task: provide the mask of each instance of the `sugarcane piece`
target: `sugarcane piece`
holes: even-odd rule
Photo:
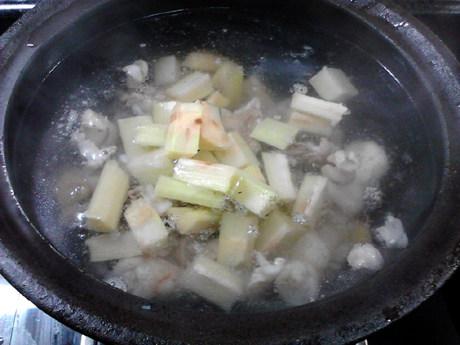
[[[129,172],[143,185],[154,185],[158,180],[159,176],[163,175],[166,176],[173,176],[173,163],[167,156],[165,150],[161,148],[142,155],[139,155],[129,160],[126,166]]]
[[[215,151],[214,154],[219,161],[224,164],[230,165],[239,168],[244,168],[250,164],[254,164],[258,165],[259,161],[247,144],[238,132],[235,131],[228,133],[231,143],[230,147],[224,151]]]
[[[109,234],[104,234],[91,237],[84,242],[88,248],[89,254],[89,261],[94,262],[98,262],[119,259],[134,257],[142,255],[142,252],[132,232],[128,231],[129,232],[117,232]]]
[[[176,162],[174,169],[174,178],[185,182],[192,185],[224,193],[228,193],[236,181],[237,177],[237,171],[234,167],[222,164],[205,162],[192,159],[182,158]]]
[[[159,215],[155,209],[142,199],[134,200],[125,211],[124,216],[134,236],[134,237],[143,253],[150,254],[154,254],[156,250],[165,245],[168,237],[168,232]]]
[[[218,227],[221,216],[221,214],[208,208],[200,207],[171,207],[168,211],[168,215],[173,221],[177,230],[183,235],[199,233],[210,229],[214,229]]]
[[[271,187],[242,171],[239,171],[239,179],[231,193],[231,198],[233,199],[253,213],[261,217],[265,217],[268,213],[276,207],[278,200],[278,195]]]
[[[230,102],[230,101],[227,97],[223,96],[221,92],[217,90],[210,95],[206,98],[206,102],[214,106],[221,108],[225,108],[229,106]]]
[[[107,160],[103,168],[87,210],[85,214],[86,225],[89,229],[100,232],[111,232],[117,229],[123,205],[126,199],[129,186],[129,177],[127,173],[119,167],[118,163],[114,160]]]
[[[312,228],[314,228],[318,219],[321,217],[321,209],[323,206],[325,201],[326,193],[327,178],[319,175],[306,175],[301,185],[295,202],[293,208],[293,214],[298,220]]]
[[[223,125],[221,120],[220,113],[219,109],[205,102],[200,102],[203,108],[201,129],[200,136],[200,140],[199,144],[200,150],[215,151],[221,151],[226,149],[230,147],[231,143],[230,139],[226,133]]]
[[[170,97],[179,101],[184,102],[192,102],[196,100],[204,98],[212,93],[214,89],[212,85],[210,76],[208,74],[196,71],[186,76],[181,79],[175,84],[166,90],[166,94]]]
[[[297,192],[292,180],[291,173],[287,156],[280,152],[264,152],[262,155],[262,159],[266,175],[268,180],[268,184],[277,192],[281,201],[286,202],[290,202],[296,199]]]
[[[290,109],[288,113],[288,119],[287,123],[295,126],[304,131],[311,133],[318,134],[324,136],[330,136],[332,132],[333,127],[329,121],[305,113],[301,113],[292,109]]]
[[[251,164],[246,167],[242,169],[242,170],[256,179],[264,183],[266,183],[266,180],[259,166],[254,164]]]
[[[256,156],[248,144],[238,131],[233,131],[228,134],[233,138],[233,139],[240,149],[242,151],[249,161],[249,165],[250,164],[260,165],[260,163]]]
[[[243,87],[243,67],[236,64],[228,61],[223,63],[219,68],[214,75],[212,79],[212,83],[215,89],[220,90],[223,96],[229,99],[228,109],[234,109],[240,105],[241,103]]]
[[[200,150],[197,154],[192,157],[194,159],[206,162],[215,163],[219,163],[219,160],[215,157],[213,153],[209,151]]]
[[[137,127],[135,131],[134,143],[143,146],[147,146],[158,147],[163,146],[166,140],[166,136],[168,131],[168,126],[163,124],[153,124]]]
[[[244,292],[243,280],[228,268],[204,256],[198,256],[186,270],[183,275],[181,281],[181,285],[186,289],[212,302],[225,310],[230,310],[232,306]]]
[[[152,112],[153,122],[157,124],[160,124],[169,125],[172,114],[177,102],[173,101],[169,101],[171,102],[155,102],[152,107]]]
[[[270,118],[266,118],[256,125],[256,126],[250,135],[251,137],[260,141],[267,144],[283,150],[285,149],[294,142],[299,129],[295,126],[279,121]]]
[[[166,85],[171,84],[177,81],[181,76],[181,68],[176,56],[173,55],[169,56],[163,57],[156,60],[154,66],[154,80],[156,85]]]
[[[118,124],[120,135],[123,145],[125,153],[128,158],[133,158],[138,155],[144,154],[152,151],[152,148],[139,145],[134,142],[135,134],[138,127],[151,125],[154,122],[150,116],[136,116],[134,117],[126,118],[118,120]]]
[[[227,266],[234,267],[247,264],[251,261],[254,245],[257,235],[258,217],[251,214],[242,215],[237,213],[224,212],[221,219],[219,236],[217,262]]]
[[[290,107],[295,110],[299,112],[314,116],[330,122],[333,127],[341,120],[343,115],[349,113],[349,109],[339,103],[330,102],[298,93],[294,93],[292,97]]]
[[[341,102],[345,101],[359,94],[358,91],[351,83],[349,79],[342,70],[325,66],[321,70],[310,79],[309,82],[313,87],[320,97],[328,101]]]
[[[218,55],[207,52],[190,52],[182,63],[183,66],[191,69],[204,71],[207,72],[216,72],[221,64],[225,61],[225,58]]]
[[[165,145],[166,152],[169,158],[176,159],[182,157],[191,157],[198,153],[202,118],[202,105],[195,103],[178,103],[174,109],[168,129]]]
[[[350,234],[350,242],[355,243],[368,243],[372,241],[372,236],[370,230],[370,226],[367,224],[360,221],[357,221],[353,222]]]
[[[221,193],[214,192],[210,190],[188,184],[185,182],[166,176],[160,176],[155,188],[155,193],[157,196],[170,199],[203,206],[220,209],[224,206],[225,196]]]
[[[255,250],[260,252],[265,255],[270,257],[291,248],[294,244],[308,229],[293,221],[293,219],[278,209],[275,209],[259,224],[259,234],[255,244]]]

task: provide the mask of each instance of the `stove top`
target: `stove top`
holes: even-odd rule
[[[460,311],[456,310],[460,302],[460,272],[456,272],[438,292],[409,314],[382,330],[370,336],[365,340],[355,345],[460,345]],[[103,345],[96,341],[74,331],[60,323],[41,311],[17,292],[4,278],[0,276],[0,345]],[[393,0],[413,14],[443,40],[460,61],[460,0]],[[0,0],[0,35],[24,13],[35,6],[36,0]]]

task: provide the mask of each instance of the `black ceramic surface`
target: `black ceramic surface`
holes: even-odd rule
[[[339,343],[362,336],[403,315],[432,293],[457,264],[458,222],[458,200],[453,195],[458,189],[458,139],[452,136],[458,129],[458,66],[440,43],[432,40],[429,32],[382,5],[372,2],[259,2],[178,2],[161,3],[117,1],[94,1],[90,5],[80,2],[59,3],[57,7],[45,3],[24,20],[28,25],[17,27],[3,38],[1,95],[2,133],[1,159],[6,167],[1,182],[2,203],[0,240],[2,272],[29,298],[63,322],[103,340],[121,344],[140,344],[160,342],[213,343]],[[52,199],[54,172],[68,156],[65,135],[56,135],[56,128],[69,108],[82,109],[81,96],[95,109],[109,112],[109,103],[115,97],[114,84],[120,81],[119,68],[137,58],[150,59],[179,51],[184,53],[197,48],[213,49],[234,58],[249,70],[260,72],[278,96],[295,81],[305,81],[324,64],[336,65],[344,69],[361,92],[349,105],[354,115],[342,124],[345,130],[357,136],[376,139],[388,148],[392,161],[392,172],[384,187],[388,209],[403,219],[410,237],[410,246],[403,252],[391,256],[384,270],[330,297],[303,307],[264,313],[243,312],[227,314],[153,303],[123,293],[93,279],[79,270],[83,260],[74,250],[81,245],[75,231],[64,229]],[[54,11],[66,9],[50,19],[45,19]],[[155,16],[149,14],[191,8]],[[16,41],[7,41],[13,35]]]

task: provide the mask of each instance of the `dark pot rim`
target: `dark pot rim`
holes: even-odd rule
[[[310,320],[318,303],[264,314],[261,321],[259,314],[212,314],[211,318],[178,310],[170,310],[164,305],[147,303],[142,299],[125,294],[85,275],[77,267],[72,266],[43,239],[26,248],[16,242],[20,236],[15,234],[16,229],[26,229],[29,233],[32,227],[15,197],[8,175],[4,143],[4,122],[9,99],[16,79],[27,62],[15,60],[16,52],[23,48],[24,38],[40,32],[45,38],[53,34],[48,29],[61,30],[66,26],[66,21],[72,21],[99,6],[104,6],[110,0],[97,0],[88,2],[50,0],[42,2],[18,21],[0,38],[0,71],[5,77],[0,82],[0,164],[2,168],[0,179],[0,196],[2,200],[0,211],[0,271],[19,291],[49,314],[72,328],[106,342],[121,344],[132,343],[188,343],[186,329],[203,322],[210,322],[204,329],[226,324],[241,330],[243,336],[240,342],[249,344],[266,343],[270,339],[276,344],[288,341],[298,343],[339,343],[362,337],[384,326],[407,313],[433,294],[436,289],[443,284],[459,264],[460,235],[454,231],[460,227],[460,201],[457,194],[460,189],[460,106],[460,67],[452,54],[427,28],[401,9],[394,9],[389,5],[371,0],[324,0],[328,3],[350,13],[393,43],[412,64],[424,81],[426,87],[432,90],[440,112],[446,116],[442,118],[443,133],[447,139],[442,185],[438,195],[433,223],[442,225],[450,240],[432,244],[441,246],[442,253],[434,257],[420,281],[414,285],[401,287],[397,294],[389,296],[376,296],[373,300],[375,306],[370,313],[367,306],[357,306],[358,300],[348,291],[328,298],[327,305],[332,306],[350,297],[343,307],[331,308],[331,312],[337,319],[337,325],[328,325],[320,318],[308,327],[300,321],[288,325],[288,321],[301,319]],[[170,335],[175,334],[167,320],[186,318],[178,323],[184,333],[179,340],[173,336],[159,339],[155,334],[148,333],[149,323],[156,322],[156,329],[165,328]],[[256,331],[262,327],[271,327],[282,332],[272,339]],[[350,320],[340,312],[344,309],[352,306],[363,313]],[[235,335],[229,328],[222,327],[216,331],[221,333],[221,339]],[[116,299],[122,299],[131,306],[129,312],[117,305]],[[79,286],[70,283],[74,274],[82,278]],[[212,335],[202,334],[203,343],[213,343]],[[363,282],[371,289],[383,281],[370,281]],[[34,251],[40,260],[32,260],[27,251]],[[426,248],[427,243],[416,243],[420,249]],[[114,296],[109,300],[105,300],[107,291]],[[200,334],[195,334],[191,341],[198,341]],[[54,257],[44,259],[51,252],[55,253]],[[225,5],[230,6],[236,1],[226,1]],[[389,272],[386,279],[395,279]],[[305,331],[312,329],[312,333],[306,335]],[[90,287],[91,295],[86,294]]]

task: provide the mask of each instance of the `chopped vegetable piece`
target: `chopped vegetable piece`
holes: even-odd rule
[[[173,159],[184,157],[193,157],[198,151],[202,118],[202,107],[200,104],[192,103],[178,103],[174,109],[169,126],[165,146],[167,156]]]
[[[182,201],[188,203],[195,204],[212,208],[223,208],[225,198],[223,194],[214,192],[203,188],[187,184],[188,183],[165,176],[160,176],[155,189],[155,195],[165,198]]]
[[[177,102],[172,101],[170,102],[156,102],[153,104],[152,111],[153,121],[158,124],[162,124],[169,125],[172,114]]]
[[[182,102],[191,102],[200,99],[204,98],[209,95],[214,91],[211,81],[210,76],[207,74],[198,71],[184,77],[171,87],[166,90],[167,95]]]
[[[192,159],[181,158],[177,162],[174,169],[174,178],[178,179],[193,185],[220,192],[227,193],[233,186],[237,179],[236,168],[227,165],[205,162]]]
[[[226,133],[221,120],[220,115],[219,109],[215,107],[204,102],[200,102],[203,108],[201,129],[199,147],[204,150],[211,151],[221,151],[226,149],[230,147],[231,143],[230,139]]]
[[[223,96],[220,92],[216,90],[206,99],[206,102],[214,106],[221,108],[225,108],[229,106],[230,101],[227,97]]]
[[[172,219],[177,229],[180,233],[185,235],[188,234],[199,233],[218,226],[221,217],[220,213],[217,213],[210,209],[201,207],[194,208],[188,207],[173,207],[168,210],[168,214]]]
[[[266,118],[256,125],[250,136],[253,138],[265,143],[283,150],[293,143],[298,132],[299,132],[299,128],[283,122],[268,118]]]
[[[291,104],[291,108],[299,112],[304,113],[321,118],[330,122],[333,127],[341,120],[343,115],[347,114],[350,111],[346,107],[339,103],[328,102],[323,100],[298,93],[294,93],[292,97]]]
[[[278,201],[278,195],[271,187],[260,181],[259,181],[243,171],[239,171],[240,178],[232,192],[231,197],[250,211],[259,216],[263,217],[269,213],[276,205]]]
[[[250,164],[252,164],[259,165],[260,163],[256,156],[249,145],[238,131],[233,131],[228,134],[233,138],[233,139],[240,149],[248,159]]]
[[[110,160],[105,163],[98,181],[87,211],[85,213],[86,223],[89,229],[101,232],[107,232],[116,231],[124,202],[126,200],[129,183],[129,177],[127,173],[119,167],[118,163],[114,160]]]
[[[300,187],[298,195],[293,208],[294,216],[299,217],[307,225],[313,228],[321,215],[320,212],[325,200],[327,178],[317,175],[306,175]]]
[[[137,116],[118,120],[118,125],[121,138],[126,155],[129,158],[134,158],[135,156],[143,154],[152,151],[152,147],[145,147],[134,143],[135,132],[138,127],[145,126],[153,124],[153,119],[149,116]]]
[[[252,252],[257,234],[258,217],[250,214],[244,215],[236,213],[225,212],[222,216],[220,228],[217,262],[229,266],[235,267],[249,262],[252,257]]]
[[[237,107],[241,104],[243,85],[243,67],[236,64],[232,62],[224,62],[219,68],[214,75],[212,79],[212,83],[215,88],[221,91],[222,95],[229,99],[229,104],[228,106],[231,110]]]
[[[215,163],[219,163],[219,160],[215,157],[213,153],[209,151],[200,150],[197,154],[193,156],[193,160],[194,159],[206,162]]]
[[[191,69],[204,71],[207,72],[216,72],[219,68],[219,67],[225,60],[224,58],[218,55],[206,52],[193,52],[188,54],[182,64],[183,66]]]
[[[262,152],[262,158],[269,185],[277,192],[281,201],[288,202],[295,200],[296,196],[296,189],[292,181],[291,173],[287,156],[285,154],[278,152]]]
[[[173,83],[179,79],[181,75],[181,70],[180,65],[177,59],[174,55],[163,57],[155,61],[154,70],[154,79],[156,85],[165,85]]]
[[[333,127],[329,121],[321,118],[304,113],[299,112],[291,109],[288,115],[288,119],[287,123],[295,126],[307,132],[313,133],[325,136],[329,136],[332,132]]]
[[[160,175],[171,176],[173,175],[173,163],[166,155],[164,149],[158,149],[143,155],[139,155],[134,158],[129,160],[126,166],[128,170],[140,183],[146,185],[150,184],[154,185],[157,181]]]
[[[220,162],[229,165],[239,168],[244,168],[250,164],[254,164],[258,165],[259,161],[250,148],[238,132],[235,131],[228,134],[231,142],[231,146],[227,150],[223,151],[218,151],[214,152],[214,154]]]
[[[157,249],[165,245],[168,237],[168,233],[157,211],[142,199],[139,199],[132,202],[130,206],[125,211],[124,216],[132,232],[142,251],[147,254],[154,254]]]
[[[276,254],[284,250],[292,248],[296,241],[305,233],[307,229],[299,224],[291,220],[293,219],[278,209],[275,209],[262,221],[259,227],[259,236],[256,241],[254,249],[266,255],[271,255]]]
[[[112,234],[105,234],[91,237],[84,242],[88,247],[91,262],[96,262],[127,258],[142,255],[142,252],[132,232],[128,231],[129,232],[116,232]]]
[[[358,95],[358,90],[353,86],[348,78],[342,70],[325,66],[317,74],[312,77],[309,81],[320,97],[328,101],[343,102],[357,95]]]
[[[265,177],[264,176],[261,171],[259,166],[254,164],[251,164],[241,170],[243,171],[260,181],[266,183]]]
[[[168,129],[167,125],[157,124],[150,124],[152,125],[141,126],[136,128],[135,133],[134,139],[134,143],[143,146],[163,146],[165,142]]]
[[[185,288],[214,303],[224,309],[229,310],[236,301],[244,292],[244,286],[241,278],[226,267],[204,256],[199,256],[186,270],[182,278],[182,284]]]
[[[239,168],[243,168],[250,164],[250,161],[241,148],[235,141],[231,133],[229,134],[231,145],[227,150],[223,151],[218,151],[214,152],[214,156],[222,163]]]

